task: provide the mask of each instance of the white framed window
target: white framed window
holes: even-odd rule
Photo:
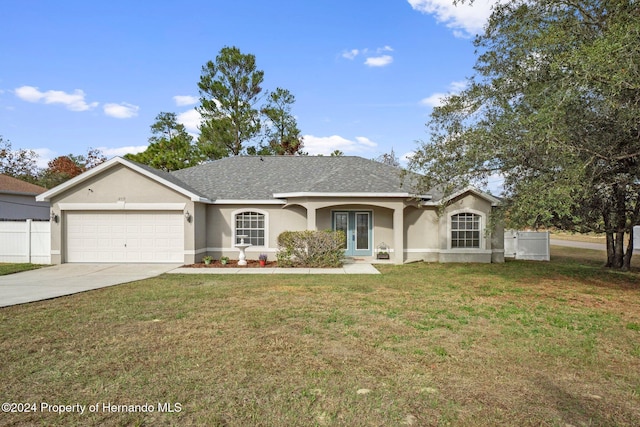
[[[482,240],[482,233],[481,229],[482,223],[482,216],[473,212],[463,212],[451,215],[450,220],[450,245],[451,249],[477,249],[481,248]]]
[[[241,243],[242,237],[239,236],[244,236],[244,242],[249,243],[253,246],[266,247],[268,242],[267,241],[268,232],[267,221],[268,219],[266,213],[256,210],[244,210],[240,211],[235,211],[232,216],[232,220],[234,225],[234,230],[233,245]]]

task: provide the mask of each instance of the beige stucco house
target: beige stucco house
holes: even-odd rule
[[[237,257],[239,252],[234,246],[242,238],[252,245],[246,250],[249,260],[264,252],[273,260],[277,254],[277,236],[286,230],[340,229],[346,232],[345,252],[347,256],[359,259],[375,259],[378,246],[384,243],[389,247],[390,260],[398,264],[419,260],[447,262],[504,262],[503,229],[488,230],[489,217],[499,202],[495,197],[470,187],[458,192],[450,198],[443,213],[437,213],[442,201],[437,194],[415,194],[409,177],[401,177],[398,169],[374,161],[356,157],[278,156],[239,156],[222,159],[191,168],[168,173],[116,157],[38,196],[37,200],[51,203],[51,258],[54,263],[77,262],[163,262],[192,263],[200,261],[204,255]]]

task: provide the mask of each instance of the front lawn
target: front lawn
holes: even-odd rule
[[[549,263],[511,261],[502,265],[422,264],[377,267],[385,274],[372,276],[317,276],[287,275],[247,276],[170,275],[53,300],[0,309],[0,396],[3,402],[36,403],[38,413],[0,413],[0,425],[81,425],[358,426],[362,425],[549,426],[640,426],[640,274],[603,271],[597,264],[559,258]],[[85,414],[42,412],[42,402],[52,405],[86,405]]]
[[[36,269],[43,267],[43,265],[32,264],[28,263],[0,263],[0,276]]]

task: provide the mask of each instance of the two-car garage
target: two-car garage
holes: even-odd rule
[[[169,211],[69,211],[66,215],[66,262],[98,262],[107,263],[136,262],[143,263],[166,262],[175,262],[182,263],[184,259],[184,217],[181,212]]]
[[[66,263],[193,263],[196,255],[196,229],[203,235],[205,229],[199,230],[193,219],[195,214],[203,212],[200,203],[209,203],[207,199],[167,172],[158,170],[120,158],[115,157],[64,183],[37,196],[37,200],[51,203],[51,262],[55,264]]]

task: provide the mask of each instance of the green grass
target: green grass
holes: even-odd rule
[[[39,265],[27,263],[0,263],[0,276],[5,275],[36,269],[43,267],[43,265]]]
[[[0,397],[3,402],[43,402],[61,404],[110,402],[117,405],[181,403],[180,413],[109,413],[101,410],[88,414],[0,414],[0,425],[154,425],[285,426],[424,425],[489,426],[640,425],[640,274],[605,271],[595,263],[554,256],[552,263],[510,261],[502,265],[440,264],[383,265],[379,276],[216,276],[170,275],[52,300],[0,309]]]

